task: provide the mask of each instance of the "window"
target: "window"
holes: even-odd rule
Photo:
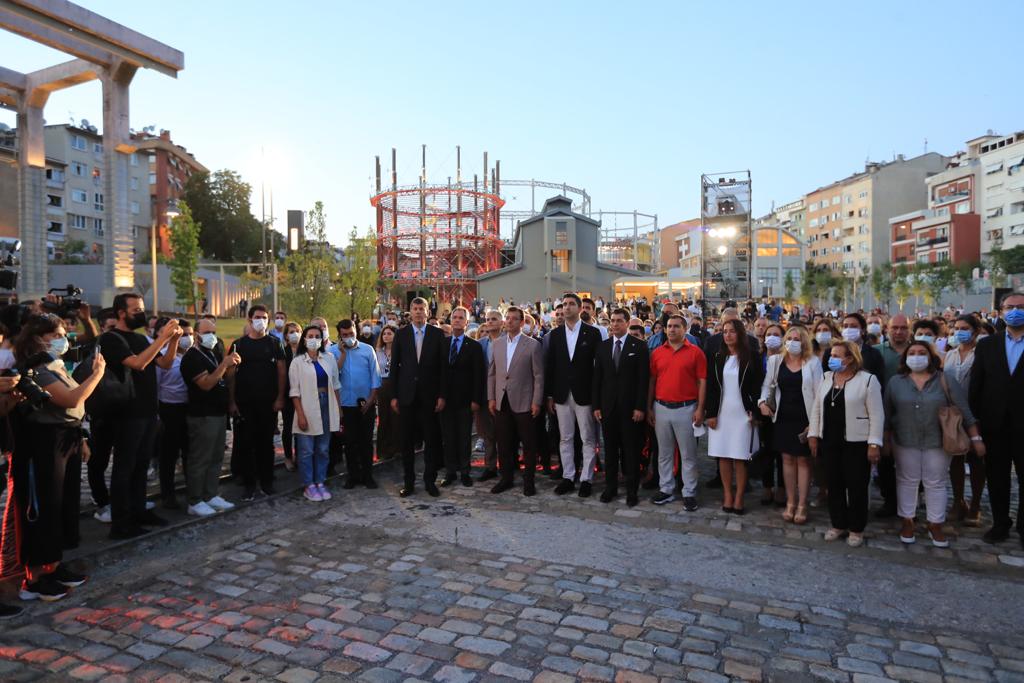
[[[1020,201],[1010,204],[1010,215],[1015,214],[1024,213],[1024,201]]]
[[[837,195],[832,197],[831,202],[832,205],[836,205],[840,203],[841,201],[841,196]]]
[[[1011,236],[1019,236],[1024,235],[1024,223],[1014,225],[1009,227],[1009,232]]]
[[[808,226],[813,228],[818,226],[818,218],[813,218],[815,219],[811,219]]]
[[[849,210],[847,213],[847,218],[852,218],[856,215],[855,214],[854,210]]]
[[[859,251],[863,252],[865,253],[870,252],[870,247],[869,243],[865,241],[866,242],[860,242],[859,245]]]
[[[1003,215],[1003,209],[1002,205],[997,207],[991,208],[987,211],[986,217],[989,218],[999,217],[999,216]]]
[[[840,216],[840,212],[834,212],[831,216],[831,220],[839,220]]]
[[[858,217],[868,217],[868,209],[866,208],[860,208],[857,213]]]
[[[48,228],[48,232],[53,233],[59,234],[63,234],[63,223],[56,221],[50,221]]]
[[[71,191],[72,201],[79,203],[87,203],[88,199],[87,193],[83,190],[78,189],[74,189]]]
[[[152,185],[156,184],[156,173],[150,173],[149,175],[149,179],[148,181],[150,185]]]
[[[571,250],[554,250],[551,252],[552,256],[552,272],[559,273],[569,273],[571,265]]]
[[[65,180],[65,173],[63,169],[51,168],[46,168],[46,178],[51,181],[62,182]]]
[[[77,135],[72,135],[71,142],[71,147],[76,150],[83,151],[87,151],[87,143],[84,137]]]
[[[138,166],[138,162],[139,162],[137,153],[132,153],[130,156],[130,165],[133,166]]]
[[[67,219],[71,227],[78,229],[86,229],[86,217],[81,215],[67,214]]]
[[[139,181],[137,177],[132,177],[130,180],[130,189],[134,190],[138,190],[139,188]]]
[[[104,211],[104,197],[102,193],[94,193],[94,209],[97,211]]]
[[[52,207],[56,207],[58,208],[63,206],[63,198],[58,195],[47,194],[47,206]]]
[[[867,197],[868,196],[868,192],[867,191],[863,191],[858,194],[859,198],[863,199]]]
[[[970,213],[970,201],[965,201],[963,202],[959,202],[955,207],[955,212],[958,214],[965,214]]]
[[[568,245],[568,221],[555,221],[555,241],[557,245]],[[568,272],[566,271],[558,271],[561,272]]]
[[[1024,166],[1024,155],[1018,155],[1020,156],[1013,157],[1007,160],[1006,165],[1007,165],[1008,175],[1013,175],[1019,172],[1021,167]]]
[[[71,171],[72,175],[76,176],[81,177],[85,176],[87,169],[85,165],[79,162],[71,162]]]
[[[936,216],[948,216],[949,214],[949,208],[947,207],[940,207],[942,208],[936,209]]]
[[[94,232],[97,236],[101,236],[104,234],[103,219],[101,218],[94,218],[93,220]]]
[[[1003,169],[1003,163],[1004,162],[1001,161],[985,166],[985,174],[990,175],[998,172]]]
[[[778,249],[775,247],[757,247],[757,257],[776,257],[778,254]]]
[[[98,142],[95,142],[93,146],[94,153],[99,155],[103,153],[103,147],[102,143]]]
[[[132,201],[130,204],[131,213],[137,216],[140,212],[140,203],[136,201]]]
[[[858,234],[865,235],[869,233],[868,226],[865,224],[861,224],[858,228]]]
[[[849,194],[846,196],[845,200],[847,204],[852,203],[853,199],[853,196]]]
[[[937,262],[949,261],[949,254],[948,250],[937,251]]]
[[[92,176],[94,180],[98,180],[101,178],[102,172],[101,168],[97,166],[98,167],[93,167],[92,174]]]
[[[917,254],[917,263],[929,263],[929,257],[927,252]]]

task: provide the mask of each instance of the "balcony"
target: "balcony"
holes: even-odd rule
[[[940,206],[947,203],[969,198],[971,193],[968,191],[959,191],[954,193],[935,197],[933,201],[933,206]]]
[[[947,236],[943,236],[927,238],[919,237],[916,242],[918,247],[929,247],[933,245],[948,243],[949,239],[948,234]]]
[[[59,189],[63,189],[65,184],[64,179],[50,178],[46,178],[46,187],[51,188]]]

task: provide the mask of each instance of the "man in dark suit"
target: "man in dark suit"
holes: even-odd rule
[[[470,475],[471,445],[471,433],[474,416],[484,403],[486,396],[486,369],[484,352],[480,343],[465,334],[469,319],[469,311],[460,305],[450,314],[451,336],[447,341],[448,380],[444,411],[440,414],[446,474],[441,486],[451,485],[460,473],[463,486],[473,486],[473,481]]]
[[[579,497],[588,497],[591,492],[596,443],[596,428],[591,408],[592,377],[596,352],[602,340],[600,331],[580,319],[582,301],[576,293],[567,293],[563,298],[563,324],[550,333],[545,362],[545,386],[547,391],[549,412],[557,415],[560,438],[559,445],[563,479],[555,489],[555,493],[561,495],[573,490],[576,470],[573,440],[577,426],[583,443],[583,457],[579,475],[580,481]]]
[[[1018,502],[1016,529],[1024,547],[1024,518],[1020,504],[1024,499],[1024,448],[1016,434],[1024,420],[1024,296],[1024,292],[1012,292],[1004,296],[1001,304],[1005,330],[980,340],[976,346],[969,387],[969,402],[971,410],[978,422],[985,453],[989,494],[994,526],[984,534],[983,539],[990,544],[1008,539],[1012,521],[1010,516],[1011,494],[1011,469],[1016,468],[1020,498]]]
[[[392,352],[391,369],[396,397],[391,400],[391,409],[402,416],[402,445],[404,476],[404,486],[399,492],[403,498],[415,492],[415,447],[421,439],[424,443],[424,489],[432,496],[439,496],[435,479],[443,457],[438,414],[444,409],[447,384],[447,343],[440,329],[427,325],[427,301],[417,296],[410,304],[410,324],[400,329],[395,336]]]
[[[649,353],[645,343],[628,334],[629,312],[623,308],[613,310],[610,319],[610,338],[601,344],[597,353],[593,377],[594,414],[601,426],[604,436],[606,471],[606,485],[599,500],[606,503],[617,497],[620,463],[625,475],[628,506],[633,507],[638,503],[639,455],[644,432],[649,378]]]

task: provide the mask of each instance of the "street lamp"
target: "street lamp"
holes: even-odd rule
[[[153,304],[152,309],[154,315],[158,315],[158,278],[157,255],[157,233],[160,223],[159,219],[162,215],[167,219],[172,219],[180,215],[177,204],[177,200],[173,198],[163,200],[158,200],[154,202],[154,214],[150,240],[151,256]],[[166,205],[166,208],[162,214],[157,208],[162,205]]]

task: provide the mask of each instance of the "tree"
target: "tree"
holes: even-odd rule
[[[897,299],[899,311],[902,312],[906,302],[912,292],[910,281],[911,274],[909,268],[904,262],[897,266],[894,276],[893,285],[894,293]]]
[[[172,220],[169,237],[172,256],[168,262],[170,270],[170,280],[175,292],[177,302],[198,315],[196,278],[200,256],[199,236],[202,228],[193,218],[189,205],[182,201],[178,206],[180,214]]]
[[[920,311],[922,299],[925,293],[926,287],[926,277],[927,264],[915,263],[911,269],[908,279],[911,291],[916,299],[916,308]]]
[[[792,272],[793,271],[787,270],[784,279],[784,291],[786,300],[791,301],[794,295],[796,286]]]
[[[378,296],[378,290],[388,288],[389,283],[381,278],[377,267],[376,240],[372,230],[368,231],[367,236],[359,237],[357,228],[353,226],[349,238],[349,245],[345,250],[345,256],[339,278],[339,286],[342,296],[347,300],[346,311],[350,317],[359,316],[361,320],[371,318]]]
[[[1024,245],[1019,245],[1007,250],[993,248],[990,254],[991,271],[993,284],[998,287],[1005,286],[1007,276],[1024,273]]]
[[[322,201],[317,201],[312,209],[307,213],[305,227],[306,238],[301,250],[294,252],[286,259],[284,269],[284,286],[279,294],[286,311],[295,318],[308,320],[315,316],[322,316],[330,320],[341,317],[344,302],[341,297],[339,265],[334,257],[333,249],[327,239],[326,218]]]
[[[861,268],[861,272],[856,277],[856,287],[859,292],[860,309],[864,310],[865,294],[868,283],[870,279],[872,270],[869,265],[863,265]]]
[[[941,303],[943,292],[955,283],[955,272],[949,261],[942,261],[935,264],[929,264],[930,266],[921,273],[927,301],[936,309]]]
[[[871,275],[871,286],[876,302],[880,303],[884,301],[887,309],[889,308],[893,292],[893,271],[891,262],[887,262],[872,270]]]
[[[956,286],[960,289],[962,297],[962,305],[966,307],[966,299],[972,293],[974,282],[974,269],[982,267],[980,263],[975,262],[973,263],[963,263],[954,268],[954,279]]]

